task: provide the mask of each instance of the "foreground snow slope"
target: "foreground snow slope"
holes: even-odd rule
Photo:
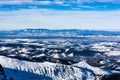
[[[99,74],[100,73],[105,74],[109,72],[103,70],[96,67],[93,67],[89,65],[84,61],[81,62],[77,64],[71,65],[64,65],[56,63],[44,62],[43,63],[35,62],[24,61],[11,58],[6,57],[4,56],[0,56],[0,64],[4,67],[6,75],[8,79],[11,77],[15,80],[96,80],[95,78],[95,74]]]

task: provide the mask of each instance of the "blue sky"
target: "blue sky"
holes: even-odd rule
[[[56,29],[84,29],[111,30],[120,30],[120,0],[0,0],[0,30],[10,30],[15,29],[34,28],[39,28]]]

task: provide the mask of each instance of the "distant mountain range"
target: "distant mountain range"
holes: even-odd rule
[[[120,36],[120,32],[118,31],[108,31],[94,30],[86,30],[72,29],[67,29],[57,30],[43,29],[21,29],[23,30],[18,30],[4,31],[0,31],[0,38],[41,38],[41,37],[45,38],[49,37],[50,38],[54,37],[58,38],[63,37],[75,37],[90,36]]]

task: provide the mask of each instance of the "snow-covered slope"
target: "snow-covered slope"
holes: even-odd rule
[[[11,77],[15,80],[96,80],[97,78],[96,79],[96,74],[100,75],[102,74],[106,74],[110,73],[109,71],[105,70],[95,67],[93,67],[88,64],[84,61],[78,63],[73,65],[65,65],[56,63],[44,62],[43,63],[37,62],[33,62],[25,61],[9,58],[2,56],[0,56],[0,65],[1,63],[4,68],[5,68],[5,72],[8,79]]]
[[[98,73],[96,74],[100,73],[105,74],[110,72],[108,72],[103,70],[96,67],[93,67],[89,65],[84,61],[81,62],[77,64],[71,65],[64,65],[55,63],[45,62],[42,63],[38,62],[31,62],[25,61],[9,58],[2,56],[0,56],[0,65],[1,63],[4,68],[5,68],[5,72],[8,79],[11,77],[15,80],[96,80],[95,74]]]

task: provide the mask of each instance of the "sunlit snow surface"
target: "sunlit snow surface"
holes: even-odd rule
[[[85,38],[72,39],[74,38],[65,39],[61,38],[62,39],[0,39],[0,64],[4,67],[5,73],[8,80],[11,76],[14,80],[99,80],[100,76],[106,74],[115,73],[120,71],[120,39],[118,36],[116,39],[113,37],[101,37],[103,38],[97,37],[87,37]]]

